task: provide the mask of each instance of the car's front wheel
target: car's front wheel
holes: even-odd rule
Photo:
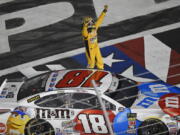
[[[53,128],[50,123],[42,119],[33,119],[29,121],[26,125],[25,131],[25,135],[55,135],[54,129]]]
[[[160,120],[159,119],[151,118],[152,119],[148,119],[142,122],[140,126],[138,128],[138,135],[157,135],[155,134],[162,135],[169,135],[168,129],[166,125]]]

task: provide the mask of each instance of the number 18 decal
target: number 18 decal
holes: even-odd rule
[[[97,134],[105,135],[109,135],[109,133],[104,116],[103,115],[103,111],[99,110],[85,110],[79,114],[75,120],[75,122],[78,124],[75,126],[75,130],[77,130],[81,132],[81,135],[99,135]],[[111,122],[112,122],[115,116],[114,115],[111,111],[107,112],[109,113],[109,117]]]
[[[100,86],[101,84],[100,80],[104,78],[108,73],[109,72],[99,71],[94,72],[91,70],[74,70],[76,71],[71,71],[67,72],[61,80],[56,84],[56,88],[74,87],[92,87],[91,80],[95,80],[98,85]]]
[[[104,115],[90,114],[91,115],[84,114],[80,114],[78,117],[78,118],[81,122],[83,126],[85,134],[86,133],[93,133],[91,132],[96,133],[107,134],[108,132],[108,130],[105,124],[105,120],[103,116]]]

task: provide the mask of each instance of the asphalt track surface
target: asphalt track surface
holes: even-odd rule
[[[3,16],[11,13],[16,12],[23,10],[37,7],[58,2],[67,2],[71,3],[74,9],[74,14],[70,17],[66,19],[53,24],[32,30],[27,31],[7,36],[8,38],[10,48],[10,52],[0,54],[0,70],[2,71],[7,68],[9,68],[50,56],[67,52],[80,48],[84,47],[81,35],[82,22],[82,18],[89,15],[96,19],[97,18],[93,2],[92,0],[85,1],[83,0],[53,0],[49,1],[45,0],[15,0],[0,5],[0,15]],[[100,28],[98,32],[99,42],[109,41],[114,39],[123,37],[145,31],[160,27],[169,25],[180,22],[180,6],[176,5],[178,6],[166,9],[156,12],[141,16],[136,17],[105,26]],[[178,28],[170,31],[164,32],[164,34],[159,33],[152,35],[161,41],[172,49],[179,53],[180,49],[179,45],[180,43],[180,39],[178,35],[180,35],[180,28]],[[62,58],[51,63],[59,63],[66,68],[82,68],[84,67],[70,58]],[[14,18],[5,20],[6,29],[9,30],[20,26],[27,22],[21,18]],[[1,81],[5,78],[11,78],[21,77],[23,73],[12,73],[10,74],[1,76]],[[47,70],[43,65],[38,65],[40,66],[33,67],[37,70]]]
[[[54,54],[66,52],[78,48],[83,47],[83,44],[81,34],[82,17],[85,16],[90,15],[97,19],[93,6],[93,2],[91,0],[87,1],[79,0],[74,1],[72,0],[65,0],[70,3],[74,6],[75,12],[73,16],[65,20],[49,26],[30,31],[10,36],[9,37],[11,52],[6,54],[1,54],[0,57],[1,61],[0,62],[0,70],[5,68],[14,66],[22,63],[49,56]],[[178,22],[180,21],[180,6],[177,7],[161,11],[147,15],[127,20],[113,24],[109,25],[110,26],[100,28],[99,33],[99,42],[105,41],[129,35],[130,34],[134,34],[146,30],[159,27]],[[0,5],[0,15],[1,15],[32,7],[55,2],[59,0],[54,0],[48,1],[42,0],[36,1],[30,0],[24,1],[12,2]],[[22,23],[20,18],[16,20],[7,20],[6,24],[8,29],[15,27]],[[172,48],[180,52],[178,45],[180,43],[180,39],[176,36],[171,36],[171,38],[177,38],[175,43],[167,44]],[[176,35],[180,32],[178,30],[171,34]],[[160,37],[157,35],[158,38],[166,39],[166,37]],[[167,39],[169,40],[165,42],[170,42],[172,39]],[[14,21],[17,23],[12,23]]]

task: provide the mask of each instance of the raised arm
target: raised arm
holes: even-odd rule
[[[103,10],[97,20],[95,24],[97,30],[99,27],[102,23],[106,14],[108,7],[108,5],[105,5]]]

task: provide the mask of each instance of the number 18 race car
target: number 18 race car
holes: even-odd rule
[[[37,76],[29,79],[17,80],[5,80],[0,87],[0,134],[5,135],[109,135],[111,134],[100,103],[94,87],[91,82],[94,80],[100,93],[100,97],[105,106],[112,129],[114,133],[112,134],[120,135],[153,135],[157,134],[166,135],[177,135],[180,127],[180,89],[174,86],[171,86],[161,81],[146,83],[140,83],[117,74],[113,74],[107,71],[91,69],[76,69],[72,70],[66,70],[54,71]]]

